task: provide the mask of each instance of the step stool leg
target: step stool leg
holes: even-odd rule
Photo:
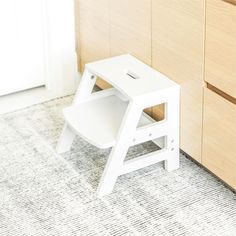
[[[142,112],[143,111],[134,105],[135,104],[130,103],[127,109],[124,117],[117,137],[117,141],[110,154],[103,173],[98,187],[98,195],[103,196],[108,194],[112,192],[113,188],[118,177],[121,174],[124,160],[133,138]]]
[[[81,80],[79,84],[79,86],[75,95],[73,102],[74,105],[81,103],[87,98],[90,96],[93,90],[96,80],[96,76],[94,75],[85,68],[84,72],[81,78]]]
[[[85,99],[91,95],[96,79],[96,77],[85,68],[84,72],[83,74],[78,88],[74,99],[73,104],[76,105],[83,102]],[[58,153],[63,153],[70,150],[75,134],[67,124],[65,124],[61,135],[56,149]]]
[[[165,169],[169,172],[175,170],[179,168],[179,111],[179,101],[180,97],[179,96],[180,92],[178,88],[176,88],[176,89],[171,95],[167,103],[167,118],[170,125],[170,130],[167,136],[167,144],[168,156],[168,160],[165,161]]]
[[[56,149],[57,153],[62,153],[66,152],[70,150],[72,144],[75,137],[75,134],[67,124],[65,124],[63,128],[63,130],[59,139],[58,144]]]
[[[179,150],[177,147],[174,151],[170,151],[172,152],[168,155],[168,160],[165,161],[165,169],[169,172],[170,172],[179,168]]]
[[[110,154],[109,158],[107,162],[101,179],[99,183],[98,190],[98,195],[99,197],[110,194],[111,193],[113,189],[117,179],[120,173],[120,171],[122,167],[123,162],[125,158],[129,147],[127,145],[123,144],[124,145],[120,144],[115,147],[112,150]]]

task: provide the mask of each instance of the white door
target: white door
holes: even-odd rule
[[[0,0],[0,96],[19,91],[43,85],[45,84],[46,71],[45,42],[44,22],[43,13],[43,7],[42,0]]]

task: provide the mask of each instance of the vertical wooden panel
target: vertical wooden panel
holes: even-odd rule
[[[214,173],[234,188],[236,189],[236,105],[228,101],[222,97],[213,92],[208,89],[204,89],[204,126],[203,133],[203,155],[202,162],[204,166],[205,166]]]
[[[151,0],[118,0],[111,0],[111,55],[118,55],[126,53],[129,53],[146,63],[150,65],[151,63]]]
[[[79,17],[80,27],[79,31],[80,35],[81,59],[81,63],[82,67],[85,63],[92,61],[101,59],[109,57],[110,53],[109,42],[109,0],[99,0],[95,1],[91,0],[79,0]]]
[[[80,57],[81,71],[83,71],[84,65],[89,62],[98,60],[106,58],[110,56],[110,52],[109,21],[109,16],[110,12],[109,7],[109,0],[79,0],[78,7],[79,7],[78,11],[79,17],[79,30],[80,38],[79,36],[80,53]],[[100,80],[98,80],[98,84],[102,87],[106,87],[106,84]]]
[[[151,0],[118,0],[111,0],[111,19],[110,17],[111,26],[110,32],[111,54],[113,56],[128,53],[136,57],[145,63],[151,65]],[[151,115],[152,112],[152,108],[144,110]]]
[[[200,162],[201,162],[201,148],[202,126],[202,98],[204,54],[204,1],[198,0],[180,0],[153,0],[152,7],[152,60],[153,67],[166,75],[181,85],[181,148],[187,153]],[[158,115],[158,111],[154,108],[153,112]]]
[[[205,67],[206,75],[205,77],[206,81],[228,94],[236,98],[236,6],[227,2],[220,0],[207,0],[206,11],[206,60]]]

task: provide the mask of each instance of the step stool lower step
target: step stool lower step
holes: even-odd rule
[[[128,105],[128,101],[123,101],[114,95],[108,97],[102,98],[77,105],[73,105],[63,110],[63,113],[68,125],[78,134],[87,141],[92,144],[102,149],[108,148],[114,146],[116,140],[117,134],[121,124],[125,112]],[[147,114],[143,114],[140,119],[138,126],[139,127],[145,126],[149,124],[153,123]]]

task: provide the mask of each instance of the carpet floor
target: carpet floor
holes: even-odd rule
[[[0,236],[73,236],[102,235],[126,236],[140,235],[149,236],[153,235],[176,236],[180,235],[201,236],[236,236],[236,195],[213,176],[181,154],[181,165],[179,169],[170,173],[165,171],[161,163],[130,173],[120,177],[112,194],[101,198],[97,197],[96,192],[97,186],[110,150],[100,150],[77,137],[70,152],[60,155],[55,152],[55,147],[63,125],[61,109],[71,103],[72,97],[65,97],[18,111],[0,116]],[[129,150],[129,158],[152,151],[156,148],[152,141],[144,144],[133,147]]]

